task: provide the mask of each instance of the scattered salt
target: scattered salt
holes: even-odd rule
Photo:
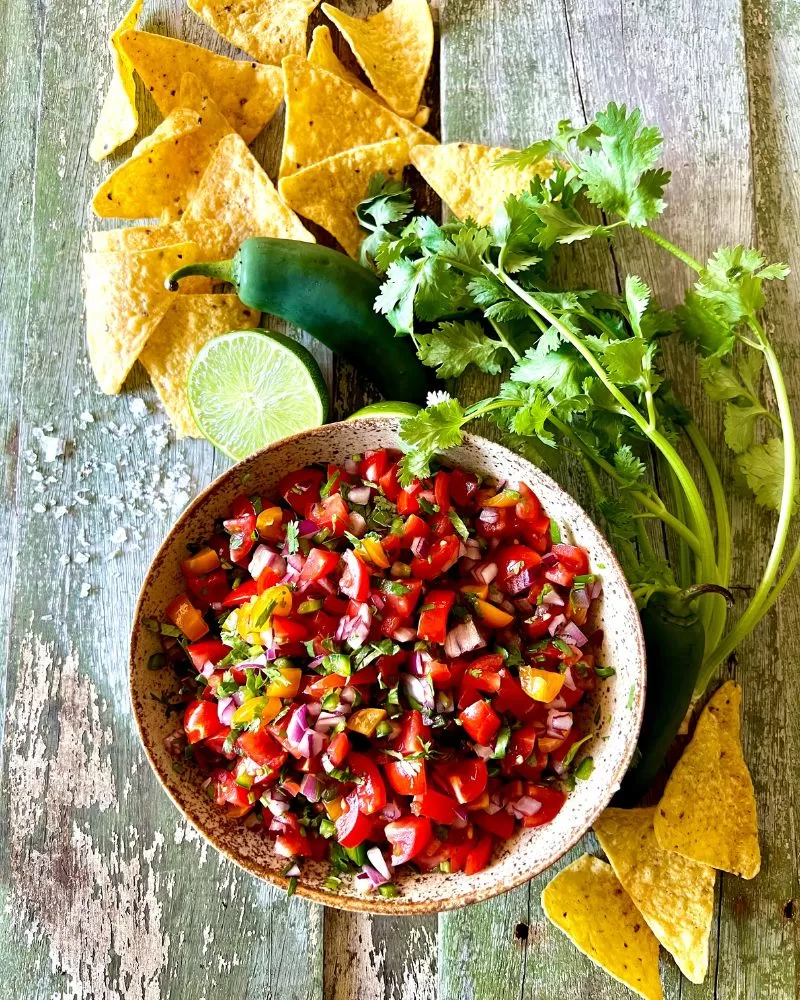
[[[84,599],[90,595],[92,591],[91,584],[84,582],[81,586],[79,596],[82,599]]]
[[[127,540],[127,533],[125,528],[121,527],[113,533],[110,540],[113,544],[118,545],[124,544]]]
[[[75,554],[74,559],[75,563],[81,565],[85,565],[89,563],[91,557],[89,553],[83,552],[79,552]]]
[[[37,501],[32,507],[32,511],[36,513],[41,514],[46,513],[47,507],[43,504]]]

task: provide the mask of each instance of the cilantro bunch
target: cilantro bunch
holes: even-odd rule
[[[725,407],[725,440],[756,503],[777,513],[774,543],[760,582],[740,620],[726,632],[726,607],[720,596],[708,595],[702,610],[707,650],[696,693],[702,693],[717,667],[772,606],[800,560],[800,542],[786,555],[799,492],[796,440],[784,377],[763,323],[764,283],[788,276],[785,264],[767,264],[758,251],[740,246],[720,249],[703,265],[648,226],[664,211],[669,173],[657,166],[663,138],[657,128],[644,125],[640,111],[611,104],[584,128],[561,121],[554,136],[504,157],[501,163],[540,168],[528,191],[508,198],[488,227],[469,221],[438,224],[426,216],[414,216],[408,189],[376,178],[358,217],[371,231],[361,257],[385,278],[374,307],[386,315],[398,334],[412,336],[421,360],[443,378],[459,376],[470,364],[489,374],[508,372],[496,395],[469,405],[438,392],[427,409],[402,424],[404,480],[427,475],[435,453],[459,444],[467,423],[486,416],[497,424],[508,444],[548,467],[567,454],[581,463],[593,491],[597,515],[603,521],[641,606],[657,592],[672,592],[692,584],[730,585],[731,533],[727,499],[719,471],[700,430],[671,385],[662,347],[667,338],[678,337],[699,356],[699,374],[708,397]],[[631,228],[683,262],[697,277],[682,304],[672,311],[662,310],[641,278],[630,274],[616,291],[564,287],[554,276],[563,245],[590,239],[613,240],[618,230]],[[674,568],[655,555],[644,525],[654,519],[677,538],[679,557]],[[686,447],[695,450],[711,492],[714,508],[708,512],[698,485],[681,454]],[[764,366],[771,381],[775,410],[765,403],[759,387]]]

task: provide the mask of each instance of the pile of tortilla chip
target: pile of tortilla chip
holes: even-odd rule
[[[154,100],[164,119],[98,187],[91,202],[96,216],[136,221],[124,228],[96,231],[84,262],[88,352],[101,390],[117,394],[137,359],[142,360],[179,436],[201,436],[190,412],[185,385],[192,361],[206,340],[233,329],[257,326],[261,317],[208,278],[195,277],[181,283],[179,295],[165,290],[164,279],[182,264],[231,258],[243,241],[255,235],[314,241],[299,215],[326,229],[350,255],[357,255],[364,235],[354,213],[375,173],[400,178],[413,149],[437,142],[422,129],[429,111],[419,104],[433,51],[433,26],[427,0],[394,0],[380,15],[363,21],[328,11],[375,90],[338,61],[329,29],[319,27],[306,54],[307,20],[319,0],[188,0],[190,8],[252,59],[232,59],[180,40],[137,29],[143,0],[135,0],[109,40],[115,69],[89,151],[96,160],[109,155],[136,133],[135,74]],[[285,95],[286,121],[280,177],[277,189],[248,146],[273,117]]]
[[[760,867],[754,789],[742,752],[740,737],[741,687],[728,681],[714,694],[700,715],[692,740],[673,771],[658,806],[626,810],[609,807],[597,821],[593,830],[610,863],[585,855],[559,873],[542,892],[542,904],[547,917],[571,938],[575,945],[602,968],[646,1000],[661,1000],[662,991],[658,968],[659,944],[672,954],[682,973],[693,983],[703,983],[708,970],[708,945],[713,915],[716,869],[753,879]]]

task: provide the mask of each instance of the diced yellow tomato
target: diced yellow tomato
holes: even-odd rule
[[[489,585],[485,583],[468,583],[460,586],[460,591],[469,594],[473,594],[479,599],[484,600],[488,597],[489,589]]]
[[[254,643],[259,641],[260,632],[270,627],[271,619],[276,616],[281,617],[289,615],[292,609],[292,593],[287,586],[280,584],[269,588],[261,594],[240,608],[237,621],[237,631],[241,637]]]
[[[283,510],[279,507],[270,507],[262,510],[258,515],[256,521],[256,529],[261,539],[276,541],[281,538],[283,529],[282,524]]]
[[[385,709],[365,708],[352,713],[348,720],[346,728],[368,737],[372,736],[380,723],[388,717]]]
[[[478,798],[468,803],[466,807],[468,811],[481,810],[486,809],[490,802],[490,797],[488,791],[484,791]]]
[[[302,669],[293,667],[280,667],[279,672],[280,676],[272,679],[267,686],[265,692],[267,696],[281,698],[292,698],[296,696],[298,692],[302,674]]]
[[[543,753],[549,753],[559,748],[564,742],[564,736],[558,737],[553,737],[541,736],[537,738],[537,748]]]
[[[513,622],[514,616],[490,603],[480,599],[475,600],[475,609],[478,616],[483,623],[492,628],[504,628]]]
[[[263,723],[269,722],[276,717],[283,707],[280,699],[263,695],[250,698],[237,708],[232,717],[232,727],[241,727],[248,724],[258,718]]]
[[[378,568],[389,568],[390,563],[380,542],[374,539],[366,538],[362,539],[358,547],[358,551],[361,556]]]
[[[324,801],[324,805],[330,819],[335,822],[341,816],[344,811],[343,798],[336,798],[329,801]]]
[[[220,566],[220,561],[217,552],[209,547],[205,547],[189,558],[182,562],[182,568],[185,573],[200,576],[212,572]]]
[[[481,501],[481,507],[498,508],[508,508],[515,507],[520,500],[519,492],[510,490],[502,490],[494,496]]]
[[[165,612],[166,616],[176,627],[180,629],[189,640],[193,642],[198,640],[208,633],[209,627],[199,610],[194,606],[186,593],[182,593],[173,599],[166,607]]]
[[[564,675],[560,673],[522,665],[519,669],[520,682],[523,689],[532,699],[540,702],[547,703],[557,697],[564,683]]]

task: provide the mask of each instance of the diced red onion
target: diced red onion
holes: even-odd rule
[[[566,709],[566,702],[564,698],[560,695],[559,695],[549,703],[550,707],[557,709]]]
[[[297,746],[308,728],[308,710],[306,705],[301,705],[293,714],[288,724],[286,732],[287,739],[292,746]]]
[[[601,595],[602,591],[602,582],[598,579],[591,584],[591,588],[589,592],[589,595],[592,600],[597,599]]]
[[[412,654],[410,663],[411,671],[417,676],[421,677],[427,675],[429,666],[432,661],[430,653],[423,651],[417,651]]]
[[[303,735],[296,748],[298,753],[305,757],[309,758],[318,756],[322,751],[325,744],[325,737],[321,734],[312,729],[308,729]]]
[[[417,634],[416,630],[410,627],[402,627],[395,630],[392,634],[392,638],[399,643],[410,642],[416,639]]]
[[[358,471],[358,463],[352,459],[347,459],[344,463],[344,471],[350,475],[355,475]]]
[[[308,668],[313,671],[322,664],[325,658],[324,654],[316,657],[309,662]]]
[[[501,811],[502,807],[499,803],[493,800],[490,800],[485,809],[486,813],[490,815],[493,815],[500,811]]]
[[[460,541],[459,545],[458,558],[460,559],[468,555],[467,548],[463,541]]]
[[[297,864],[294,864],[288,869],[282,873],[287,877],[291,878],[293,877],[297,877],[301,874],[301,870]]]
[[[223,725],[230,726],[232,717],[236,710],[237,706],[231,696],[225,696],[219,700],[217,705],[218,719]]]
[[[372,593],[370,599],[372,603],[376,610],[382,611],[385,605],[385,599],[384,595],[376,591]]]
[[[209,679],[215,671],[215,666],[209,659],[205,664],[200,672],[200,676],[204,677],[205,679]]]
[[[328,594],[334,596],[337,594],[337,588],[333,581],[328,576],[324,576],[317,579],[315,583],[318,588]]]
[[[322,710],[321,701],[311,701],[306,704],[306,708],[308,713],[309,722],[308,723],[310,726],[318,717]]]
[[[356,537],[361,538],[366,534],[367,528],[367,523],[364,517],[357,511],[351,511],[348,516],[349,528],[350,532]]]
[[[562,614],[558,614],[552,618],[548,626],[548,631],[551,636],[555,636],[559,629],[566,621],[566,617]]]
[[[346,641],[352,649],[359,649],[368,638],[371,624],[370,610],[368,604],[360,604],[357,615],[351,616],[344,616],[340,620],[336,633],[336,639],[340,641]]]
[[[568,621],[561,629],[559,635],[572,645],[579,647],[586,645],[588,639],[578,626],[572,621]]]
[[[248,566],[248,571],[253,578],[257,579],[266,568],[271,568],[280,578],[286,573],[286,564],[282,556],[277,552],[264,545],[259,545],[256,549],[252,557]]]
[[[298,535],[303,538],[312,536],[318,533],[320,529],[318,524],[312,520],[308,519],[304,519],[299,522],[298,529]]]
[[[388,867],[379,846],[375,845],[367,850],[367,857],[374,868],[387,879],[391,877]]]
[[[286,823],[283,817],[278,816],[273,818],[270,823],[268,829],[272,832],[282,833],[286,827]]]
[[[453,828],[458,829],[462,829],[466,827],[468,823],[468,812],[466,806],[456,806],[454,810],[455,817],[452,823]]]
[[[430,550],[430,543],[428,539],[422,536],[417,536],[412,540],[410,548],[413,554],[419,558],[425,558]]]
[[[400,679],[404,690],[407,696],[421,705],[423,709],[432,710],[435,704],[432,685],[429,680],[424,680],[409,674],[402,674]]]
[[[530,796],[523,796],[513,803],[512,807],[516,812],[525,816],[534,816],[542,809],[542,803],[538,800]]]
[[[274,817],[278,817],[289,811],[290,807],[290,803],[286,801],[281,801],[272,797],[267,800],[267,808]]]
[[[476,744],[473,748],[476,757],[482,760],[486,760],[490,759],[494,751],[493,751],[492,747]]]
[[[547,725],[548,733],[553,732],[558,735],[569,732],[573,725],[573,718],[571,712],[551,709],[548,713]]]
[[[453,658],[485,646],[486,642],[478,631],[473,621],[469,619],[450,630],[447,634],[444,647],[447,656]]]
[[[232,696],[234,702],[237,707],[241,706],[245,700],[246,693],[240,689],[234,692]]]
[[[390,876],[386,876],[370,865],[365,864],[362,870],[368,877],[373,887],[379,887],[390,881]]]
[[[337,768],[330,759],[327,754],[323,754],[321,761],[323,769],[327,775]]]
[[[348,493],[348,501],[356,504],[363,505],[368,503],[370,499],[372,491],[371,488],[365,485],[353,486]]]
[[[530,588],[533,584],[535,580],[534,575],[530,569],[526,568],[510,578],[506,582],[506,588],[512,594],[517,594]]]
[[[557,606],[564,607],[564,601],[560,594],[553,588],[551,589],[543,593],[541,599],[542,604],[550,607]]]
[[[488,508],[482,508],[478,517],[479,521],[488,524],[494,524],[499,520],[501,516],[499,508],[493,507]]]
[[[468,538],[465,544],[466,550],[466,556],[471,559],[480,560],[481,556],[481,551],[479,543],[474,538]]]
[[[564,687],[573,691],[577,689],[574,672],[571,665],[564,673]]]
[[[575,607],[583,609],[588,609],[590,602],[590,598],[586,588],[584,587],[581,587],[573,589],[571,599]]]
[[[479,582],[487,584],[492,584],[498,573],[498,568],[495,562],[490,562],[475,567],[472,571],[473,577]]]
[[[313,774],[305,774],[300,784],[300,793],[306,797],[311,802],[315,802],[319,801],[321,791],[320,782],[317,776]]]
[[[558,556],[553,552],[551,551],[546,553],[542,556],[540,565],[545,568],[550,568],[558,563]]]
[[[299,572],[303,569],[306,559],[306,558],[303,554],[298,552],[290,555],[287,560],[288,565]]]
[[[388,821],[391,822],[400,818],[402,814],[400,807],[394,800],[389,800],[381,812],[381,816]]]
[[[324,734],[329,732],[343,720],[341,714],[327,711],[321,711],[315,723],[314,727],[316,731]]]

